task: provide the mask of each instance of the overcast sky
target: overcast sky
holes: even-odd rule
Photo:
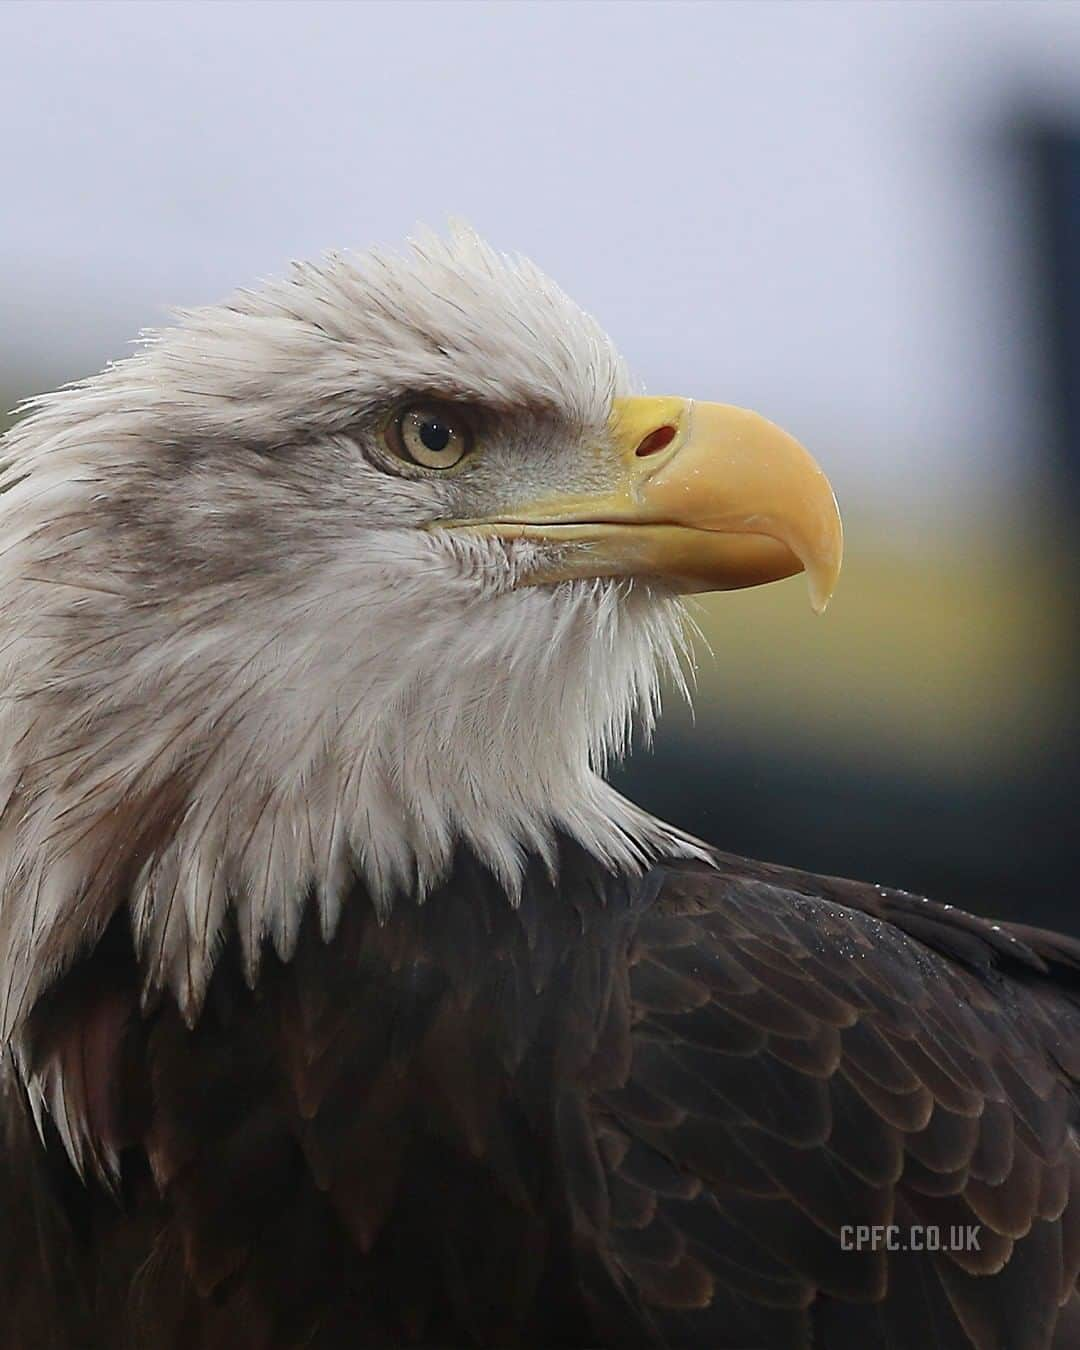
[[[529,253],[608,326],[650,388],[756,405],[809,441],[844,494],[949,513],[1010,483],[1042,434],[1032,381],[1037,346],[1024,286],[1032,264],[1005,146],[1011,119],[1032,108],[1068,115],[1070,90],[1080,104],[1080,5],[1068,3],[538,3],[6,3],[0,5],[0,122],[4,138],[0,214],[0,388],[11,394],[101,365],[142,326],[163,322],[169,305],[198,303],[327,247],[397,241],[416,224],[462,214],[503,248]]]

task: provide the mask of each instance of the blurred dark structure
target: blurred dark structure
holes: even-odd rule
[[[1042,254],[1046,261],[1042,285],[1047,327],[1050,380],[1057,407],[1055,423],[1060,432],[1057,443],[1050,448],[1055,457],[1054,469],[1065,499],[1066,517],[1062,524],[1071,532],[1080,518],[1080,132],[1046,127],[1032,132],[1036,190],[1041,208]]]
[[[1009,773],[940,781],[899,769],[885,758],[874,768],[786,749],[775,740],[748,742],[728,734],[726,741],[692,739],[685,731],[661,731],[653,753],[639,751],[621,776],[620,786],[655,811],[721,848],[761,858],[902,887],[989,914],[1080,934],[1080,587],[1075,556],[1080,529],[1080,132],[1027,122],[1020,133],[1019,160],[1038,289],[1033,303],[1045,338],[1042,387],[1031,399],[1049,398],[1052,436],[1031,475],[1048,501],[1039,518],[1051,517],[1047,549],[1058,557],[1069,602],[1062,611],[1073,625],[1060,644],[1066,656],[1058,705],[1046,711],[1048,732],[1041,752],[1013,765]]]
[[[1053,457],[1051,483],[1058,508],[1056,524],[1060,556],[1065,562],[1063,583],[1067,592],[1070,629],[1063,644],[1067,663],[1061,735],[1051,749],[1047,814],[1055,827],[1057,874],[1049,878],[1055,893],[1033,900],[1033,905],[1061,927],[1077,928],[1076,908],[1080,893],[1080,835],[1077,831],[1077,809],[1080,804],[1080,579],[1074,564],[1080,527],[1080,129],[1049,126],[1033,131],[1035,182],[1045,264],[1041,279],[1043,308],[1046,316],[1048,385],[1056,412],[1051,424],[1057,433],[1048,447]]]

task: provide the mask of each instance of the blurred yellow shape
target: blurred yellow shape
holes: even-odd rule
[[[827,615],[820,619],[807,611],[796,583],[697,598],[691,610],[715,656],[697,642],[698,688],[695,704],[698,732],[712,724],[725,736],[781,740],[787,745],[844,757],[891,755],[903,770],[966,771],[983,764],[998,773],[1041,752],[1062,717],[1068,666],[1069,598],[1056,580],[1063,572],[1044,555],[1002,550],[989,535],[932,540],[916,555],[884,552],[881,541],[887,530],[850,538],[844,573]]]

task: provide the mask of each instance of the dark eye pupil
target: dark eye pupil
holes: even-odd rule
[[[440,452],[446,449],[452,437],[452,431],[449,426],[435,419],[427,419],[422,422],[419,431],[420,440],[427,449],[433,452]]]

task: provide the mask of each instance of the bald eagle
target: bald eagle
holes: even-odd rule
[[[637,393],[606,335],[541,273],[458,228],[446,240],[424,235],[400,255],[332,256],[221,305],[188,312],[131,358],[35,403],[0,445],[0,1346],[12,1350],[425,1346],[688,1347],[770,1350],[1064,1350],[1080,1346],[1079,943],[1044,932],[994,924],[904,893],[726,856],[650,816],[607,785],[604,768],[655,715],[660,677],[680,672],[681,594],[758,584],[804,571],[820,609],[840,570],[841,526],[828,480],[799,443],[759,416],[733,407]]]

